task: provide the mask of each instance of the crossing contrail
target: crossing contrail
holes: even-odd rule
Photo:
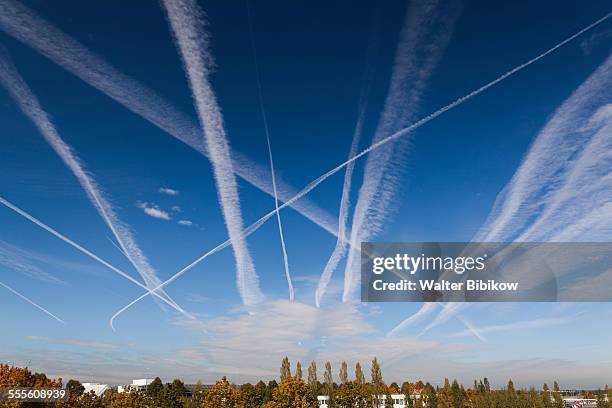
[[[333,251],[325,266],[318,283],[315,293],[315,305],[320,308],[321,301],[327,289],[333,273],[341,260],[345,255],[348,242],[347,241],[346,233],[350,201],[350,194],[352,178],[354,170],[354,162],[351,162],[346,168],[341,197],[338,222],[338,237]],[[349,158],[355,155],[359,146],[365,117],[366,104],[364,101],[360,107],[359,116],[355,128],[349,154]]]
[[[605,241],[612,233],[609,203],[612,198],[612,143],[610,139],[612,120],[612,55],[556,110],[554,115],[536,137],[523,162],[508,184],[499,195],[492,211],[484,225],[473,241],[506,242],[513,241],[556,242],[581,240],[586,234],[588,240]],[[441,313],[447,316],[458,313],[457,303],[447,303]],[[436,325],[445,320],[440,318]],[[602,231],[600,236],[595,231]]]
[[[102,193],[93,177],[85,170],[84,166],[72,148],[64,142],[46,113],[42,108],[38,100],[21,76],[6,53],[0,50],[0,82],[8,91],[23,112],[32,122],[47,142],[76,177],[79,183],[85,191],[87,196],[99,214],[112,232],[124,252],[128,255],[128,259],[143,278],[148,288],[157,287],[161,282],[145,256],[135,241],[129,227],[120,221],[114,210]],[[160,295],[167,298],[171,303],[176,303],[161,290]]]
[[[62,31],[45,20],[22,2],[11,0],[0,0],[0,29],[21,42],[37,51],[61,67],[116,101],[128,109],[205,156],[209,156],[207,149],[201,137],[202,133],[201,127],[191,118],[164,98],[143,84],[129,77],[102,58]],[[242,154],[232,150],[232,170],[243,179],[269,195],[274,195],[270,172],[267,167],[256,163]],[[337,222],[336,218],[307,199],[293,204],[292,208],[328,232],[337,236]],[[298,191],[276,176],[278,195],[282,202],[297,194]]]
[[[346,167],[343,183],[339,212],[338,223],[338,235],[335,246],[321,274],[315,293],[315,306],[320,307],[322,298],[325,294],[330,281],[333,274],[341,260],[345,256],[348,243],[347,230],[347,226],[350,204],[350,194],[355,162],[351,162]],[[375,29],[369,41],[358,106],[358,113],[348,157],[351,158],[357,153],[361,139],[368,103],[369,96],[373,80],[374,70],[372,61],[375,47]]]
[[[532,241],[541,242],[549,240],[561,229],[588,213],[612,200],[611,176],[612,166],[610,131],[612,120],[612,55],[584,82],[580,85],[558,109],[537,136],[517,171],[498,197],[491,213],[478,236],[477,241]]]
[[[460,10],[458,5],[454,4],[442,11],[438,0],[429,0],[422,2],[413,2],[407,11],[395,56],[388,93],[373,141],[377,142],[403,128],[416,116],[417,110],[430,77],[441,58],[449,41]],[[359,283],[358,266],[360,253],[355,249],[363,241],[370,241],[382,228],[392,209],[391,205],[398,189],[397,184],[402,175],[404,158],[407,153],[409,139],[405,138],[395,144],[382,147],[367,157],[362,185],[359,191],[352,222],[349,253],[345,267],[343,301],[350,301],[357,291]]]
[[[238,289],[243,302],[247,306],[256,304],[264,300],[259,285],[259,281],[245,238],[242,233],[243,223],[236,180],[233,172],[229,146],[221,112],[209,80],[210,68],[213,58],[209,51],[208,34],[205,30],[204,14],[193,0],[164,0],[163,4],[178,48],[180,52],[204,135],[205,144],[212,164],[219,200],[236,260]]]
[[[435,311],[436,307],[436,303],[430,302],[428,303],[424,303],[422,307],[416,312],[411,315],[400,323],[387,333],[386,337],[394,337],[399,333],[412,325],[416,324]]]
[[[0,196],[0,203],[51,234],[79,251],[92,259],[108,268],[138,286],[146,290],[150,289],[131,276],[117,268],[74,241],[59,232],[22,209]],[[192,315],[185,311],[177,305],[171,302],[167,299],[163,297],[158,293],[154,291],[153,295],[162,301],[163,301],[180,313],[191,319],[195,319]]]
[[[242,233],[245,238],[261,227],[265,222],[279,211],[290,205],[307,194],[328,178],[340,171],[351,163],[357,160],[372,151],[409,133],[415,130],[448,111],[462,104],[545,57],[576,38],[610,18],[612,14],[611,12],[586,27],[538,55],[502,74],[496,78],[417,121],[411,125],[371,145],[346,161],[338,165],[312,181],[297,194],[277,208],[271,211],[246,228]],[[232,241],[228,239],[202,255],[176,273],[154,290],[166,286],[174,281],[208,257],[230,245]],[[116,313],[113,319],[152,292],[149,290]]]
[[[0,281],[0,285],[27,302],[43,312],[57,321],[64,324],[66,323],[61,319],[55,315],[22,294],[5,284],[1,282]]]
[[[274,163],[271,145],[270,136],[261,83],[257,53],[250,6],[247,0],[247,11],[251,42],[253,54],[259,103],[266,139],[270,166],[271,176],[273,188],[277,222],[285,272],[289,293],[289,300],[294,301],[295,295],[290,272],[285,240],[280,212],[278,211],[279,203],[276,179]]]

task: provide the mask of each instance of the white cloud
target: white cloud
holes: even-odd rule
[[[178,223],[179,225],[188,226],[192,226],[193,224],[193,222],[189,220],[179,220]]]
[[[172,196],[176,196],[179,195],[179,191],[171,188],[164,187],[160,187],[158,190],[159,193],[168,195]]]
[[[163,210],[158,206],[156,204],[144,202],[140,202],[136,204],[139,208],[143,209],[144,213],[154,218],[160,219],[168,221],[172,219],[169,213]]]
[[[180,206],[176,205],[175,205],[171,207],[171,210],[174,212],[180,213],[182,212],[182,208]]]

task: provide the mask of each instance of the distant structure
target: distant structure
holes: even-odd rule
[[[117,390],[119,393],[128,392],[146,392],[149,386],[153,381],[153,379],[134,379],[131,384],[123,385],[118,386]]]
[[[96,396],[101,396],[107,391],[111,389],[111,388],[108,384],[94,383],[81,383],[84,388],[84,393],[89,393],[92,391],[94,392]]]
[[[393,405],[388,407],[385,406],[386,400],[386,395],[379,395],[378,400],[379,404],[377,405],[381,408],[407,408],[408,406],[406,403],[405,394],[390,394],[391,398],[393,401]],[[317,396],[319,408],[329,408],[329,396],[319,395],[321,396]],[[413,401],[421,398],[420,393],[412,393],[412,399]]]

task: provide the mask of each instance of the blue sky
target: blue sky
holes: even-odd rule
[[[115,333],[109,328],[109,317],[144,291],[3,206],[0,210],[0,280],[65,321],[60,323],[0,286],[2,315],[0,360],[33,367],[58,376],[118,383],[130,378],[160,376],[210,381],[226,373],[236,382],[276,376],[278,363],[286,353],[293,360],[365,361],[378,354],[388,381],[423,379],[435,382],[454,376],[468,384],[477,376],[487,376],[499,384],[511,377],[524,386],[558,379],[566,386],[602,386],[610,376],[609,324],[612,308],[609,304],[531,303],[469,306],[458,312],[480,330],[481,338],[465,332],[465,325],[455,314],[426,330],[442,307],[390,338],[386,334],[420,308],[420,304],[365,304],[342,302],[345,260],[335,271],[320,309],[314,306],[314,290],[337,239],[292,208],[281,212],[296,301],[290,304],[276,220],[272,218],[246,240],[266,300],[249,314],[236,287],[236,262],[229,248],[209,257],[165,289],[175,302],[198,318],[195,322],[147,298],[117,318]],[[590,106],[568,117],[577,128],[611,102],[604,70],[582,98],[567,99],[609,60],[612,24],[607,20],[555,52],[411,133],[388,158],[399,171],[381,228],[369,237],[381,241],[470,241],[490,219],[496,198],[517,174],[526,174],[526,157],[544,128],[565,112],[556,110],[565,103]],[[424,9],[403,2],[314,3],[271,2],[251,5],[253,31],[276,171],[286,184],[298,189],[347,158],[357,117],[365,60],[373,69],[360,150],[371,145],[397,65],[393,60],[403,32],[420,32],[404,23]],[[0,20],[0,42],[66,144],[71,146],[137,242],[162,281],[202,254],[228,238],[210,162],[202,155],[14,37],[8,17]],[[402,127],[465,94],[544,51],[610,12],[607,2],[471,2],[431,5],[439,21],[424,21],[448,36],[443,46],[435,35],[415,41],[426,53],[439,53],[439,61],[426,69],[426,80],[405,86],[400,93],[422,85],[409,116],[392,125]],[[199,120],[183,65],[162,6],[156,3],[54,2],[31,1],[26,7],[122,72],[162,96],[195,125]],[[0,93],[0,184],[3,197],[140,281],[140,276],[117,247],[112,234],[74,176],[3,87]],[[265,168],[270,167],[259,102],[247,8],[244,2],[213,1],[199,4],[207,14],[210,51],[216,63],[210,78],[232,150]],[[274,208],[274,198],[237,177],[242,217],[246,226]],[[306,197],[337,221],[344,173],[339,171]],[[364,178],[366,157],[356,162],[351,194],[352,213]],[[570,200],[571,217],[554,219],[564,227],[581,220],[583,208]],[[538,161],[537,175],[562,157],[553,154]],[[593,163],[604,174],[609,174],[609,162]],[[383,196],[375,194],[374,206],[382,205]],[[522,191],[510,184],[510,197]],[[605,206],[610,193],[598,198]]]

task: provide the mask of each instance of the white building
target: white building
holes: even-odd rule
[[[379,396],[379,408],[405,408],[407,407],[404,394],[390,394],[393,401],[392,407],[385,407],[386,395]],[[327,408],[330,406],[328,405],[329,397],[328,396],[317,396],[319,408]],[[413,400],[420,399],[420,394],[413,394],[412,397]]]
[[[141,391],[143,392],[147,390],[148,386],[152,383],[153,379],[134,379],[131,384],[123,385],[118,386],[118,393],[128,392]]]
[[[96,396],[101,396],[107,391],[111,389],[111,388],[108,384],[94,383],[81,383],[84,388],[84,393],[88,393],[92,391],[94,392]]]

